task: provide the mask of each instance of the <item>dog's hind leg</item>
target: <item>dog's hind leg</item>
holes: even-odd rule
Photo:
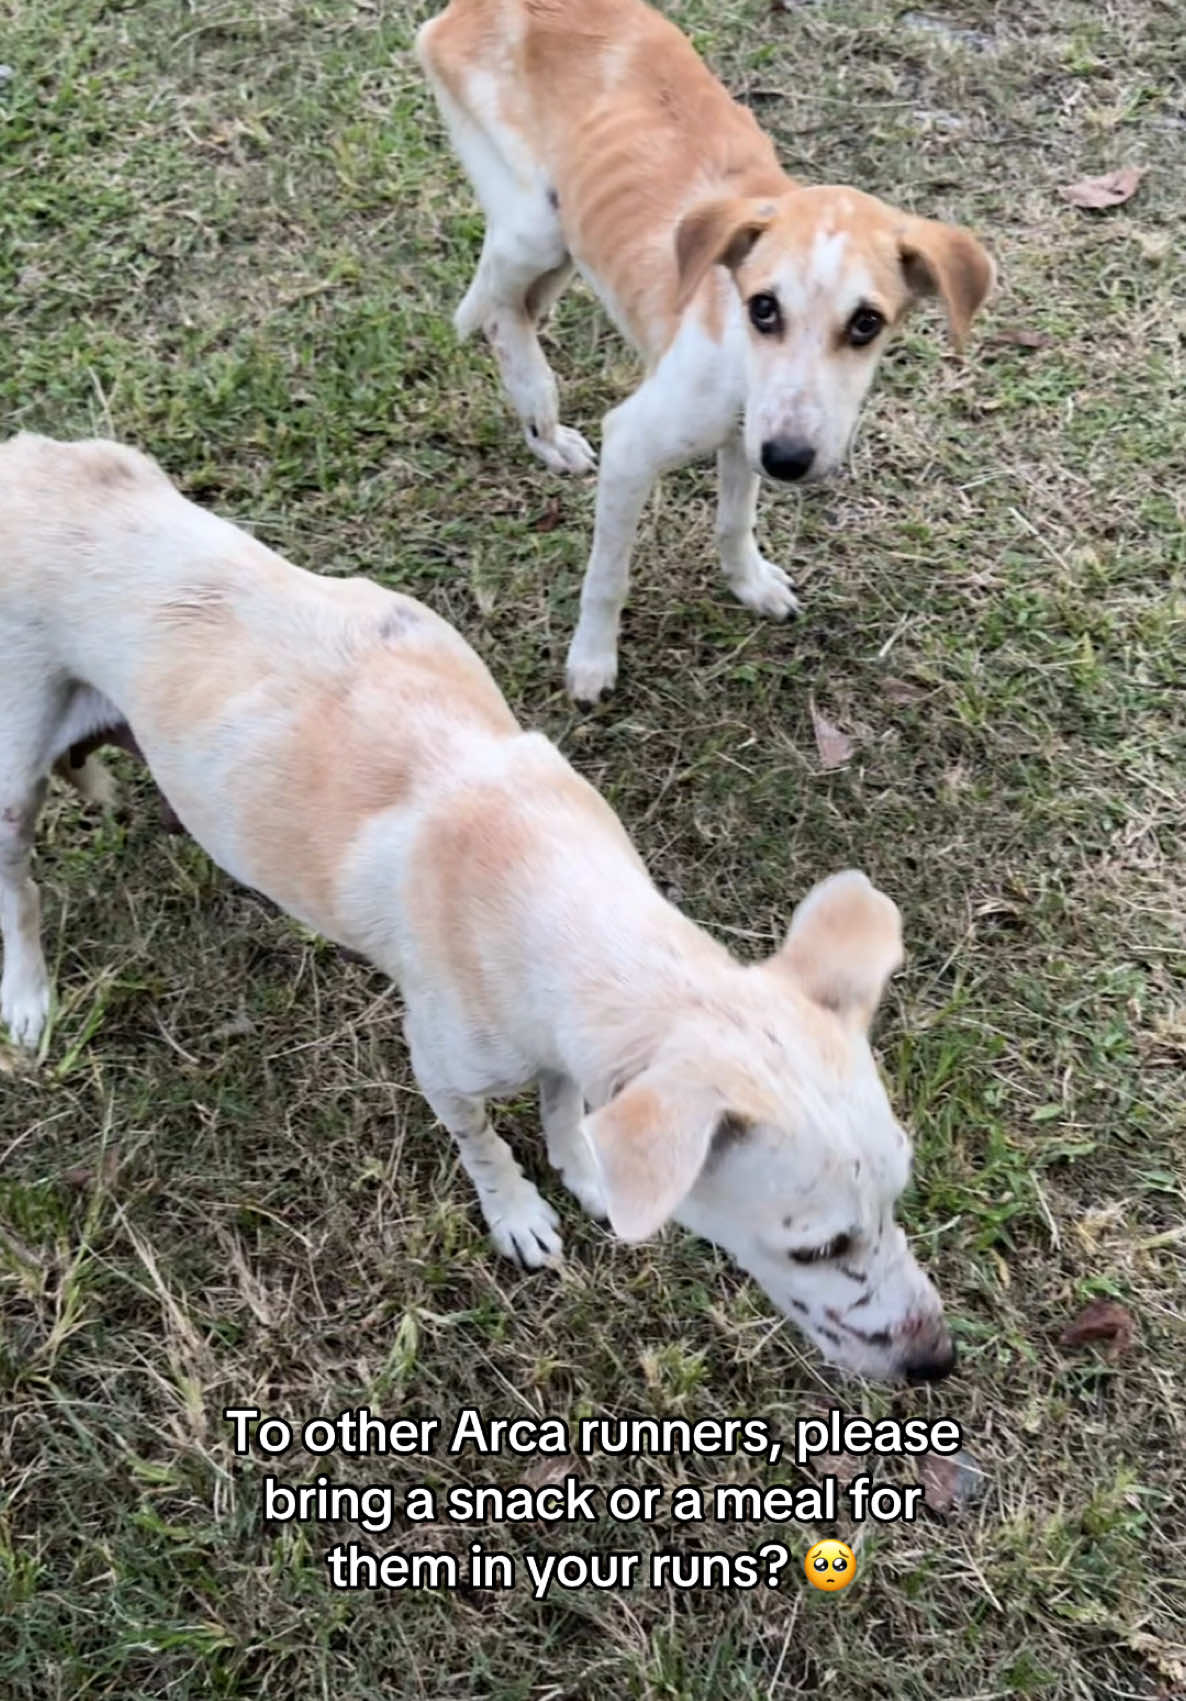
[[[111,777],[90,757],[89,744],[96,729],[120,721],[118,710],[97,692],[54,676],[53,666],[30,645],[26,630],[8,631],[0,624],[0,653],[8,657],[8,667],[0,687],[0,722],[5,732],[0,754],[0,938],[4,950],[0,976],[0,1017],[15,1041],[34,1050],[39,1043],[49,1011],[51,990],[41,943],[40,898],[29,871],[35,830],[51,767],[79,745],[89,746],[72,767],[71,780],[80,789],[97,786],[102,803],[110,800]]]
[[[581,433],[560,423],[557,382],[539,343],[537,327],[572,273],[561,231],[547,207],[534,225],[520,209],[511,208],[505,223],[489,222],[482,255],[472,286],[454,319],[460,335],[480,323],[498,363],[504,388],[522,424],[528,448],[552,471],[582,475],[595,469],[595,454]]]
[[[454,147],[485,214],[486,230],[477,272],[453,318],[456,331],[462,339],[481,329],[492,346],[508,397],[521,421],[529,448],[553,471],[581,474],[593,471],[596,457],[581,433],[559,423],[557,382],[539,343],[537,328],[572,276],[572,265],[554,193],[520,142],[491,116],[487,123],[464,106],[433,68],[438,19],[422,30],[417,47]]]
[[[39,893],[29,871],[36,821],[47,786],[46,775],[15,760],[11,750],[0,762],[0,939],[3,949],[3,965],[0,974],[0,1017],[15,1042],[35,1050],[41,1037],[50,1007],[50,984],[41,942],[41,917]]]
[[[41,942],[41,914],[38,890],[29,873],[36,821],[47,788],[48,774],[56,753],[54,740],[69,699],[69,688],[54,676],[52,662],[40,649],[34,626],[0,617],[0,655],[6,659],[0,685],[0,860],[0,1019],[15,1043],[36,1049],[50,1009],[51,989]]]

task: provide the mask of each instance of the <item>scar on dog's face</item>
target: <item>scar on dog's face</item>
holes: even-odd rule
[[[859,874],[845,873],[820,883],[798,907],[783,948],[765,963],[743,971],[746,989],[731,1012],[707,1011],[690,1019],[651,1067],[582,1124],[601,1171],[613,1227],[624,1239],[644,1239],[670,1217],[719,1245],[759,1282],[776,1306],[794,1320],[834,1365],[886,1380],[937,1380],[953,1368],[954,1354],[939,1295],[911,1252],[893,1213],[910,1171],[910,1145],[890,1106],[868,1042],[868,1029],[886,980],[901,959],[900,917],[894,904]]]
[[[744,309],[747,334],[747,379],[743,434],[752,470],[776,481],[812,481],[830,474],[844,459],[875,370],[896,326],[919,296],[941,296],[956,345],[961,344],[994,279],[993,263],[969,231],[898,211],[852,188],[817,186],[793,189],[773,200],[734,198],[710,202],[686,215],[677,233],[677,257],[685,296],[712,263],[731,269]]]

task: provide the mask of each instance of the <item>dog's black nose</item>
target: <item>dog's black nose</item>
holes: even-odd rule
[[[795,481],[805,477],[815,460],[815,449],[810,445],[794,438],[774,438],[763,443],[761,451],[761,461],[764,471],[770,476],[782,481]]]
[[[904,1371],[907,1382],[913,1385],[942,1380],[951,1373],[957,1363],[957,1355],[954,1343],[948,1337],[936,1348],[919,1355],[905,1364]]]

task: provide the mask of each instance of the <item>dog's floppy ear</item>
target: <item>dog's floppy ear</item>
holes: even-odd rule
[[[712,1136],[725,1108],[721,1095],[702,1083],[692,1083],[672,1069],[655,1067],[643,1073],[601,1109],[583,1119],[580,1130],[594,1153],[603,1184],[611,1226],[621,1239],[633,1243],[650,1237],[666,1222],[694,1185],[709,1153]]]
[[[871,1022],[888,979],[903,959],[901,919],[897,906],[859,871],[844,871],[827,878],[812,889],[794,913],[786,941],[774,961],[780,969],[792,975],[811,1000],[866,1030]]]
[[[938,294],[942,298],[955,345],[961,351],[971,322],[985,301],[995,279],[995,264],[976,238],[964,228],[921,218],[912,218],[898,240],[906,280],[915,297]]]
[[[678,304],[681,309],[692,297],[710,266],[721,264],[733,269],[740,265],[758,238],[773,220],[775,209],[772,201],[741,197],[729,197],[705,202],[688,213],[678,225],[675,238],[678,279]]]

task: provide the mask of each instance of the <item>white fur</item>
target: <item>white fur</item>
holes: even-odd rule
[[[852,351],[836,352],[836,330],[860,303],[876,293],[865,268],[850,255],[847,233],[822,229],[817,233],[806,269],[780,266],[771,281],[784,313],[785,331],[781,339],[750,338],[747,350],[748,366],[744,431],[747,458],[752,468],[759,469],[763,442],[782,437],[809,443],[816,457],[804,482],[812,482],[836,470],[843,462],[877,364],[871,349],[863,359]],[[753,257],[759,260],[760,242]]]
[[[16,1042],[38,1045],[51,999],[28,858],[47,773],[60,750],[113,720],[127,723],[163,792],[194,837],[230,872],[387,971],[401,987],[413,1072],[434,1112],[452,1133],[498,1248],[531,1267],[561,1256],[556,1217],[487,1120],[486,1099],[538,1082],[548,1157],[578,1201],[632,1239],[654,1232],[671,1215],[725,1247],[838,1364],[873,1374],[942,1373],[951,1357],[939,1299],[892,1222],[910,1158],[869,1049],[866,1024],[901,951],[898,911],[857,873],[825,880],[797,909],[784,947],[765,963],[741,965],[661,897],[614,815],[543,736],[518,730],[480,662],[456,632],[422,606],[361,579],[325,580],[297,570],[232,526],[184,500],[150,461],[110,444],[61,445],[21,436],[0,449],[0,930],[3,940],[2,1016]],[[790,1256],[845,1234],[845,1254],[807,1267]],[[283,822],[267,835],[257,812],[261,798],[278,800]],[[327,841],[336,847],[326,874],[312,878]],[[333,791],[339,775],[360,776],[356,790]],[[673,356],[695,365],[695,343]]]

